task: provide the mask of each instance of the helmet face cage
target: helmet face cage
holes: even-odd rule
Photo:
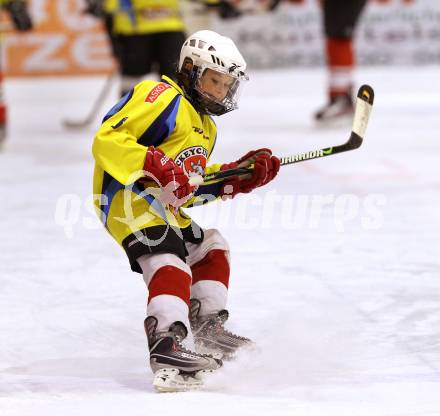
[[[245,77],[238,75],[238,76],[229,74],[224,71],[219,71],[218,68],[213,68],[208,65],[203,65],[196,67],[194,75],[194,89],[197,96],[198,104],[205,113],[212,115],[221,115],[234,110],[238,108],[238,101],[241,90],[241,81],[246,79]],[[219,75],[218,82],[222,82],[227,80],[228,86],[224,97],[217,97],[205,89],[203,87],[203,77],[208,75],[207,70],[212,71]]]

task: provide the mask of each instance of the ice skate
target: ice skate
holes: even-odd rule
[[[329,102],[314,115],[315,120],[319,125],[343,126],[344,124],[351,123],[353,116],[354,112],[354,108],[353,101],[351,96],[348,92],[347,94],[336,95],[336,96],[330,98]]]
[[[169,331],[157,332],[157,318],[150,316],[145,319],[144,325],[148,339],[150,354],[150,364],[154,374],[153,386],[160,392],[171,392],[192,390],[201,388],[203,385],[203,377],[222,366],[222,361],[209,355],[196,353],[185,348],[181,343],[187,335],[187,330],[184,324],[180,322],[175,322],[170,326]]]
[[[228,310],[222,310],[217,313],[208,315],[201,317],[199,315],[201,306],[201,302],[196,299],[191,299],[190,312],[190,318],[191,326],[194,337],[196,348],[199,352],[208,352],[212,354],[220,354],[223,360],[230,360],[234,358],[236,352],[240,349],[247,347],[253,347],[255,344],[248,338],[236,335],[226,330],[224,325],[229,316]]]

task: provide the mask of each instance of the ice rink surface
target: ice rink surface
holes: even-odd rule
[[[277,180],[253,194],[187,211],[203,226],[218,228],[230,242],[232,257],[228,328],[255,340],[259,349],[228,364],[210,379],[204,392],[157,394],[152,389],[143,324],[147,291],[140,276],[130,271],[124,253],[103,230],[90,207],[93,165],[91,144],[98,122],[84,131],[65,131],[60,123],[63,118],[83,118],[101,87],[105,78],[8,80],[5,92],[10,109],[10,137],[0,155],[1,234],[0,245],[0,408],[1,416],[146,415],[436,416],[440,414],[440,70],[436,68],[358,69],[357,81],[373,85],[377,95],[364,144],[359,150],[283,168]],[[310,114],[324,101],[325,75],[323,70],[251,72],[251,81],[242,92],[241,109],[216,120],[220,131],[213,161],[231,162],[252,148],[270,147],[281,156],[338,144],[347,140],[351,127],[316,128]],[[114,89],[103,108],[110,108],[117,96]]]

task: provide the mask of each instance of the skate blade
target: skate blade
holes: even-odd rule
[[[199,371],[193,375],[189,375],[181,374],[179,370],[175,368],[165,368],[157,371],[155,374],[153,382],[153,387],[159,392],[181,392],[199,390],[203,387],[203,381],[206,375],[211,374],[214,370],[203,370]]]

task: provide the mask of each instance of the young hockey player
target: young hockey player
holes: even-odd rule
[[[331,122],[349,116],[350,120],[353,114],[353,98],[352,94],[353,78],[353,70],[355,63],[353,47],[353,37],[355,26],[365,5],[368,0],[353,0],[349,1],[339,0],[323,0],[322,4],[323,10],[324,31],[326,38],[326,56],[328,72],[328,103],[314,114],[317,122]]]
[[[176,83],[164,75],[161,82],[145,81],[140,83],[116,104],[105,117],[102,125],[95,137],[93,151],[96,162],[94,177],[94,193],[98,195],[96,205],[106,229],[125,250],[133,271],[142,273],[149,292],[145,325],[150,353],[150,364],[155,375],[154,384],[159,390],[186,388],[191,384],[196,385],[201,374],[217,369],[222,363],[220,357],[228,359],[233,356],[236,350],[251,343],[249,339],[231,333],[223,328],[228,316],[226,305],[230,273],[228,244],[216,229],[201,229],[182,209],[213,200],[233,197],[240,193],[248,193],[270,182],[278,173],[280,162],[268,149],[253,150],[233,163],[208,165],[217,137],[216,126],[210,116],[218,116],[236,109],[241,84],[247,80],[245,61],[231,39],[206,29],[195,33],[184,42],[181,50]],[[194,187],[188,182],[191,176],[253,165],[252,173]],[[186,338],[187,350],[181,343]]]

